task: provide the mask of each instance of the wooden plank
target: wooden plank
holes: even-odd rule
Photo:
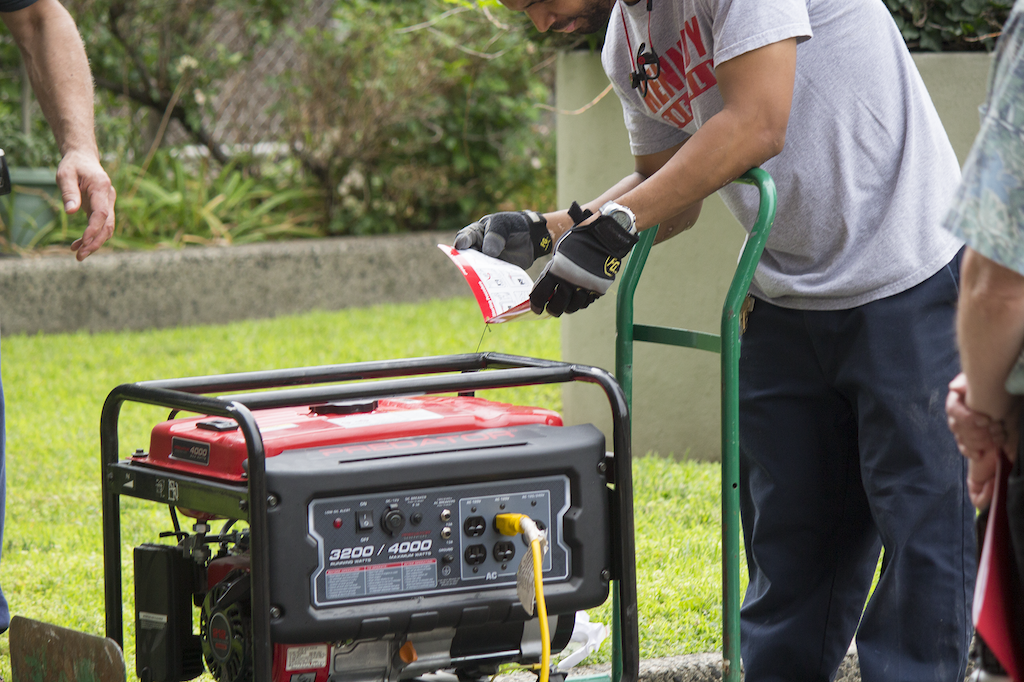
[[[72,630],[15,615],[11,622],[9,638],[13,682],[126,682],[126,665],[121,650],[113,640]]]

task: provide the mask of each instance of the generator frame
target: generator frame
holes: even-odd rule
[[[637,682],[639,667],[639,647],[629,411],[626,395],[611,373],[597,367],[488,352],[482,353],[367,362],[150,381],[119,385],[106,397],[101,416],[102,501],[106,635],[123,648],[122,582],[120,496],[127,496],[247,521],[250,529],[253,660],[253,682],[271,682],[272,653],[269,575],[268,498],[263,441],[252,410],[303,405],[317,402],[383,398],[442,393],[469,395],[478,390],[573,382],[595,383],[604,390],[612,412],[613,454],[609,479],[615,489],[610,491],[612,564],[613,636],[612,682]],[[232,485],[178,472],[133,465],[131,457],[119,461],[118,425],[121,409],[126,402],[154,405],[180,411],[226,418],[236,421],[247,445],[248,475],[246,485]],[[168,499],[172,482],[176,491],[173,501]],[[167,483],[167,489],[158,488],[157,480]]]

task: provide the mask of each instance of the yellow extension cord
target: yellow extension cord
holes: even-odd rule
[[[543,553],[540,537],[534,537],[530,542],[532,557],[536,606],[540,629],[542,652],[539,677],[539,682],[548,682],[549,678],[551,649],[550,634],[543,588],[543,566],[542,557]],[[514,536],[527,533],[522,521],[526,519],[536,532],[536,527],[528,516],[521,514],[508,514],[498,514],[495,519],[496,529],[505,536]]]
[[[542,649],[542,656],[539,682],[548,682],[550,663],[550,635],[543,589],[541,539],[532,539],[531,548],[533,556],[534,580],[537,613],[540,625]]]

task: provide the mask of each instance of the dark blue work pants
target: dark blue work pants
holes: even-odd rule
[[[966,466],[945,423],[944,403],[948,383],[959,370],[954,325],[960,256],[928,280],[905,292],[852,309],[837,311],[799,311],[756,301],[741,341],[740,389],[741,508],[750,581],[741,612],[742,652],[747,682],[831,680],[856,633],[863,682],[963,681],[971,629],[970,619],[975,569],[974,514],[965,490]],[[880,548],[884,551],[880,582],[864,609]]]

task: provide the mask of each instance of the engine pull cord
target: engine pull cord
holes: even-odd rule
[[[530,544],[532,557],[532,581],[528,580],[527,558],[524,556],[517,573],[517,589],[521,603],[528,614],[532,615],[535,598],[540,630],[542,653],[539,676],[539,682],[548,682],[550,669],[551,641],[543,588],[543,563],[542,558],[547,549],[547,540],[545,534],[530,517],[524,514],[506,513],[495,516],[495,528],[502,534],[508,536],[523,535]],[[532,582],[533,592],[533,599],[528,598],[528,587],[524,594],[524,582]]]

